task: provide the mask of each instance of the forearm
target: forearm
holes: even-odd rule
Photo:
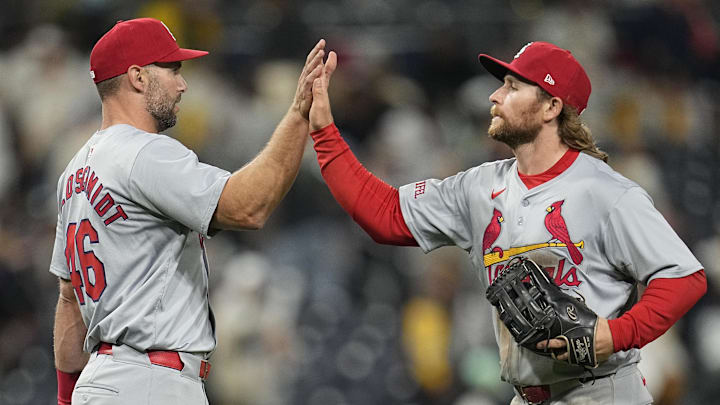
[[[310,134],[315,141],[314,146],[316,151],[322,175],[334,197],[345,211],[378,243],[409,246],[418,246],[406,224],[401,211],[398,190],[384,182],[365,169],[350,150],[333,124]]]
[[[57,400],[59,405],[70,405],[73,390],[80,373],[87,363],[89,355],[82,350],[87,331],[77,304],[71,283],[62,279],[59,281],[60,287],[60,292],[56,310],[54,329],[54,351],[58,391]]]
[[[226,229],[260,229],[286,194],[297,176],[307,139],[308,123],[297,111],[291,108],[278,125],[265,148],[250,162],[231,176],[222,192],[211,227]]]
[[[83,322],[81,314],[73,294],[73,298],[68,297],[67,290],[72,294],[72,287],[68,281],[61,281],[61,291],[59,297],[57,305],[54,326],[54,344],[55,366],[58,370],[68,373],[75,373],[80,371],[84,368],[90,356],[82,350],[87,330]],[[62,286],[65,282],[65,287]]]
[[[656,279],[651,282],[638,303],[620,317],[609,321],[615,351],[627,350],[631,348],[640,348],[662,335],[693,306],[706,293],[706,277],[703,269],[688,276],[675,279]]]

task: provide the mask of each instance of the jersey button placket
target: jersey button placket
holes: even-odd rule
[[[527,208],[530,204],[529,200],[527,198],[523,198],[520,203],[523,208]],[[518,217],[517,223],[520,227],[521,226],[524,224],[524,215],[523,217],[522,215]]]

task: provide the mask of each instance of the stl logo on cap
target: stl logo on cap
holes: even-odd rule
[[[534,43],[532,42],[530,42],[525,45],[515,54],[514,59],[516,59],[525,52],[526,49]]]
[[[131,65],[144,66],[159,62],[177,62],[200,57],[208,54],[208,52],[199,50],[180,48],[177,43],[176,39],[168,27],[159,20],[151,18],[139,18],[131,20],[120,21],[111,29],[100,38],[93,48],[90,55],[90,68],[92,80],[96,83],[124,74]]]
[[[162,24],[173,39],[174,40],[177,42],[177,40],[175,36],[173,35],[171,31],[164,22],[160,21],[161,25]]]

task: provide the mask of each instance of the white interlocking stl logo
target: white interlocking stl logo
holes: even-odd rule
[[[176,39],[170,30],[165,24],[165,23],[161,21],[161,23],[165,28],[171,36],[173,39],[173,40],[177,41]]]
[[[566,308],[566,312],[569,318],[574,321],[577,321],[577,317],[575,307],[571,305],[568,305]]]
[[[582,337],[584,338],[579,338],[575,340],[574,348],[575,356],[578,362],[582,361],[589,356],[587,337]]]
[[[555,85],[555,82],[551,75],[548,73],[543,81],[553,86]]]
[[[533,44],[533,42],[529,42],[520,49],[514,57],[514,59],[517,59],[521,54],[525,52],[525,51],[529,46]]]

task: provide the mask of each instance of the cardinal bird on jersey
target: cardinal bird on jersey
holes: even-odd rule
[[[579,250],[571,240],[569,234],[564,218],[562,217],[561,208],[564,202],[564,200],[553,202],[546,210],[548,213],[545,218],[544,222],[547,230],[551,233],[552,237],[562,243],[566,244],[569,253],[572,260],[575,264],[581,264],[583,257]]]
[[[487,252],[491,248],[493,244],[497,239],[500,233],[501,229],[501,224],[504,219],[501,212],[495,208],[491,220],[484,232],[483,241],[483,253]],[[491,251],[499,253],[499,257],[503,257],[503,252],[501,248],[496,246]]]

